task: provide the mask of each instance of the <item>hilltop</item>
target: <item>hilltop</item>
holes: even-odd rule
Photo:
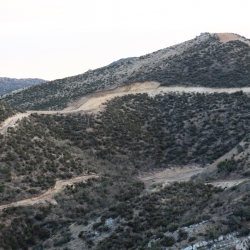
[[[30,78],[18,79],[14,78],[0,77],[0,95],[6,94],[6,93],[10,92],[27,87],[45,82],[45,80],[36,78]]]
[[[11,93],[2,97],[2,101],[6,102],[14,106],[26,109],[41,110],[60,110],[65,108],[72,102],[82,97],[95,92],[112,89],[136,82],[156,81],[162,86],[193,86],[222,88],[243,87],[250,87],[250,40],[238,35],[228,33],[224,34],[215,34],[205,33],[193,39],[180,44],[151,53],[140,57],[118,61],[114,64],[94,70],[90,70],[83,74],[56,80],[37,85],[16,93]]]

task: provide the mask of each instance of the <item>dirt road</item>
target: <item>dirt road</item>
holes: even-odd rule
[[[139,179],[143,181],[145,184],[148,189],[152,184],[162,183],[164,185],[168,184],[175,181],[180,182],[185,181],[189,181],[192,176],[199,174],[207,170],[204,168],[202,168],[194,166],[187,166],[182,168],[178,167],[175,167],[167,169],[161,172],[148,174],[145,176],[140,176]],[[216,181],[205,183],[207,184],[211,184],[218,187],[225,188],[230,188],[234,186],[236,186],[246,181],[248,181],[248,179],[238,179],[234,180],[226,180]]]
[[[75,184],[76,183],[84,181],[91,178],[99,178],[97,177],[99,176],[91,174],[93,175],[85,175],[76,177],[66,180],[58,180],[53,188],[51,188],[44,193],[40,195],[35,197],[22,200],[3,205],[0,205],[0,210],[11,207],[23,206],[48,203],[54,204],[58,204],[54,198],[55,195],[61,191],[68,185],[70,186]]]
[[[15,126],[16,122],[20,119],[20,120],[25,117],[27,117],[31,114],[29,112],[25,113],[17,114],[13,116],[8,118],[1,124],[0,129],[0,134],[5,134],[7,131],[9,127],[11,127]]]
[[[224,92],[229,93],[233,93],[238,91],[242,91],[246,93],[250,93],[250,87],[242,88],[216,88],[194,87],[160,87],[160,83],[151,81],[153,82],[149,82],[139,83],[137,82],[132,84],[116,88],[111,90],[94,93],[87,96],[82,97],[69,104],[69,106],[62,111],[81,111],[92,110],[93,112],[97,112],[101,109],[101,105],[110,100],[116,97],[119,97],[130,94],[146,93],[150,96],[154,96],[158,94],[171,93],[176,92],[183,93],[181,92],[190,93],[222,93]]]
[[[152,81],[148,82],[140,83],[138,82],[128,85],[105,91],[94,93],[83,97],[76,100],[68,105],[68,107],[63,110],[59,111],[28,111],[23,114],[18,114],[14,116],[7,119],[0,127],[0,133],[4,135],[7,131],[8,127],[12,127],[15,126],[17,120],[28,116],[33,113],[44,114],[66,114],[84,111],[87,112],[93,112],[95,113],[101,110],[104,103],[116,97],[119,97],[130,94],[146,93],[150,96],[154,96],[158,94],[171,93],[176,92],[183,93],[181,92],[190,93],[222,93],[224,92],[229,93],[233,93],[237,91],[242,91],[246,93],[250,93],[250,88],[215,88],[193,87],[160,87],[160,83]]]
[[[148,187],[153,184],[161,183],[166,184],[177,181],[179,182],[182,181],[188,181],[194,175],[201,173],[204,169],[199,167],[193,166],[188,166],[181,168],[179,167],[175,167],[167,169],[161,172],[149,174],[149,175],[139,177],[139,179],[143,181],[146,185],[146,187]]]
[[[236,180],[229,180],[217,181],[206,183],[209,184],[213,184],[211,185],[215,186],[223,188],[230,188],[238,185],[246,181],[248,181],[248,179],[240,179]]]
[[[50,115],[59,114],[64,114],[77,112],[79,111],[73,110],[71,111],[27,111],[24,113],[20,113],[6,119],[0,126],[0,134],[6,134],[8,130],[9,127],[13,127],[16,126],[17,123],[15,123],[19,120],[23,119],[24,117],[28,117],[29,115],[33,113],[42,114],[52,114]]]

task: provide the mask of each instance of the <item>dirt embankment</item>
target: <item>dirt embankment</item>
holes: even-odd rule
[[[5,134],[7,131],[9,127],[11,127],[15,126],[16,122],[19,120],[20,120],[25,117],[27,117],[31,114],[28,112],[24,113],[17,114],[13,116],[8,118],[1,124],[0,129],[0,134]]]
[[[178,182],[183,181],[189,181],[192,176],[200,173],[205,169],[200,167],[194,166],[186,166],[184,167],[174,167],[166,169],[163,171],[155,173],[150,173],[143,176],[139,176],[139,179],[143,181],[145,183],[146,187],[150,187],[153,184],[161,183],[165,185],[176,181]]]
[[[246,93],[250,93],[250,87],[242,88],[216,88],[194,87],[161,87],[159,82],[150,81],[152,82],[147,82],[141,83],[137,82],[124,86],[115,88],[111,90],[94,93],[87,96],[82,97],[69,104],[69,106],[61,112],[68,112],[85,111],[90,110],[94,112],[100,111],[102,104],[116,97],[119,97],[130,94],[146,93],[150,95],[150,96],[154,96],[158,94],[178,92],[181,93],[183,92],[188,93],[222,93],[224,92],[229,93],[233,93],[238,91],[242,91]]]
[[[243,42],[249,45],[250,47],[250,42],[249,40],[242,37],[236,34],[230,33],[217,33],[215,34],[219,37],[220,41],[220,42],[225,43],[231,41],[233,41],[238,40]]]
[[[221,42],[225,43],[230,41],[239,40],[240,38],[237,34],[229,33],[216,33],[219,38],[220,38],[220,42]]]
[[[87,179],[94,178],[98,178],[99,176],[92,174],[90,175],[85,175],[76,177],[66,180],[58,180],[53,188],[51,188],[42,194],[38,196],[18,201],[9,203],[4,205],[0,205],[0,210],[11,207],[24,206],[39,204],[49,203],[53,204],[57,204],[56,200],[54,198],[55,195],[61,191],[67,186],[71,186],[75,184],[76,183],[86,181]]]
[[[148,173],[143,176],[139,176],[139,179],[145,183],[147,189],[151,189],[150,186],[160,184],[167,185],[173,182],[177,182],[188,181],[194,176],[200,174],[206,173],[207,169],[195,166],[186,166],[184,167],[174,167],[166,169],[163,171],[155,173]],[[250,181],[247,179],[235,179],[231,180],[221,180],[208,182],[204,182],[207,184],[211,184],[211,185],[223,188],[228,188],[239,185],[240,184],[246,181]]]

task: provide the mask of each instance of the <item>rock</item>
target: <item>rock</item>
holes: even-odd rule
[[[183,249],[181,250],[193,250],[193,247],[191,246],[189,246]]]
[[[220,236],[218,239],[218,241],[222,241],[223,240],[223,236]]]

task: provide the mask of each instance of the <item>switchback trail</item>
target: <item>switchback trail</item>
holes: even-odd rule
[[[80,182],[85,181],[91,178],[98,178],[99,176],[92,174],[90,175],[85,175],[76,177],[66,180],[58,180],[53,188],[51,188],[42,194],[38,196],[13,202],[7,204],[1,205],[0,206],[0,210],[11,207],[24,206],[39,204],[49,203],[53,204],[57,204],[56,200],[54,198],[55,195],[61,191],[67,186],[69,185],[70,186],[75,184],[76,183]]]

